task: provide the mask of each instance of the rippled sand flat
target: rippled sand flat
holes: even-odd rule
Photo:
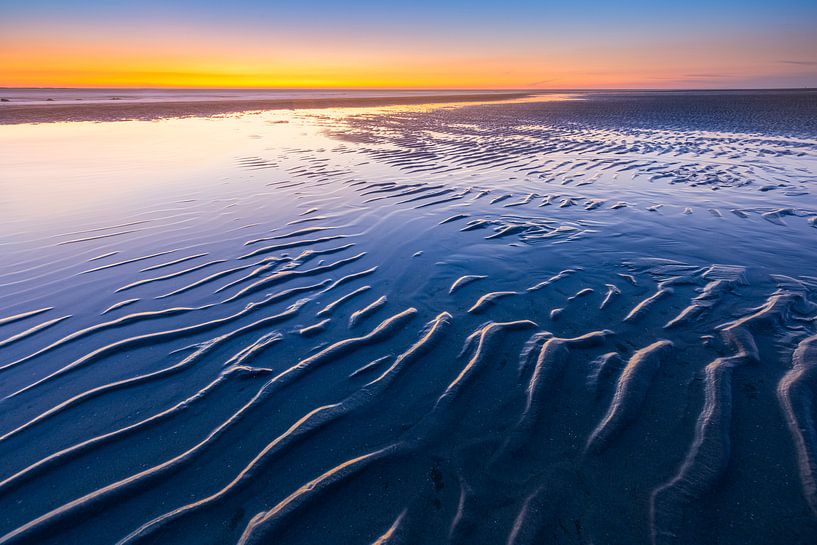
[[[162,543],[750,544],[817,543],[817,93],[791,92],[575,94],[556,100],[277,111],[147,121],[20,124],[0,127],[0,543]]]

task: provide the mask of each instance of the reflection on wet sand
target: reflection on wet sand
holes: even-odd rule
[[[817,160],[814,101],[791,93],[678,95],[591,94],[566,100],[264,112],[220,117],[118,122],[0,126],[0,164],[15,177],[4,182],[0,274],[0,543],[541,543],[808,543],[817,538],[814,396],[817,278],[814,274]]]

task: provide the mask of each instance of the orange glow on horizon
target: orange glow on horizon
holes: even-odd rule
[[[0,38],[0,87],[169,88],[295,88],[510,89],[657,88],[739,86],[754,79],[783,80],[799,67],[747,57],[741,44],[720,47],[705,41],[684,47],[668,42],[645,51],[641,44],[622,42],[614,45],[590,43],[570,49],[552,48],[509,50],[488,46],[467,46],[449,42],[427,43],[410,48],[395,45],[379,47],[378,41],[362,37],[331,45],[291,36],[260,38],[256,36],[222,35],[217,42],[200,33],[156,28],[127,40],[116,38],[114,29],[82,37],[41,29],[36,32],[8,32]]]
[[[58,67],[46,62],[16,66],[1,57],[6,68],[0,76],[0,87],[151,88],[285,88],[440,89],[554,89],[664,87],[690,82],[673,69],[640,69],[575,70],[568,66],[532,67],[520,63],[481,61],[439,62],[421,68],[405,64],[391,67],[369,63],[353,68],[342,66],[313,64],[250,66],[240,68],[216,64],[198,67],[187,63],[176,63],[158,60],[116,64],[112,62],[90,63],[61,63]],[[547,74],[539,81],[531,81],[530,72]],[[503,66],[495,69],[491,65]]]

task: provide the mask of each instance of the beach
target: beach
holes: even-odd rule
[[[529,91],[456,91],[436,90],[427,91],[329,90],[255,91],[229,90],[185,90],[167,89],[145,90],[111,89],[107,90],[89,89],[36,89],[0,90],[0,124],[94,121],[156,120],[169,118],[202,117],[281,109],[309,109],[445,103],[480,102],[520,99],[534,94]]]
[[[0,544],[225,543],[683,544],[812,543],[817,539],[817,431],[814,412],[817,381],[817,92],[808,90],[673,92],[626,91],[247,94],[202,92],[197,97],[107,90],[84,95],[9,91],[0,107],[0,489]]]

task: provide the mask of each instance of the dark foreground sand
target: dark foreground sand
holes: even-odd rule
[[[817,196],[817,103],[811,93],[671,95],[619,94],[556,102],[513,101],[438,108],[282,112],[145,122],[0,126],[0,283],[0,545],[444,544],[459,545],[752,545],[817,543]],[[76,215],[58,220],[52,211],[73,197]]]

